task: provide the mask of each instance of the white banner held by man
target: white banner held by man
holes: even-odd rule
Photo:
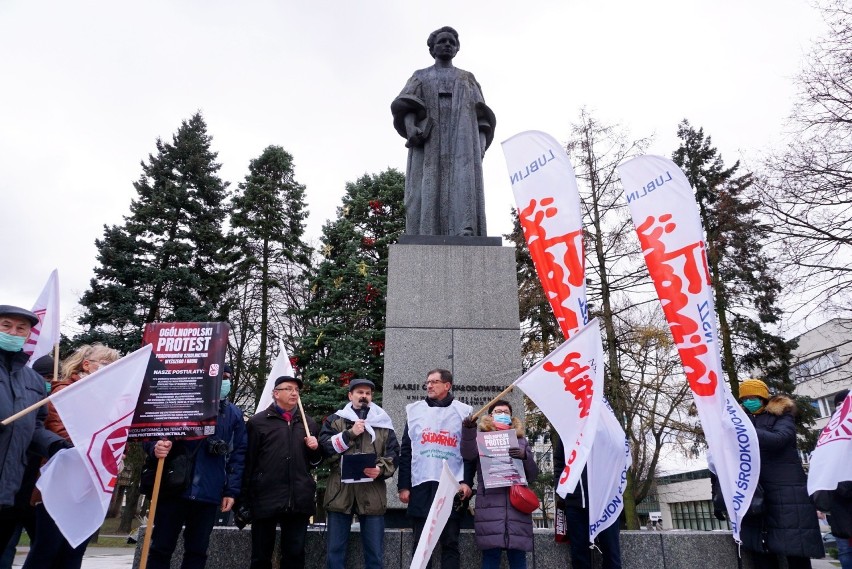
[[[103,523],[113,492],[131,423],[151,353],[151,344],[146,346],[58,392],[50,398],[74,444],[74,448],[60,451],[43,466],[37,485],[41,491],[45,507],[71,546],[76,547],[95,532]]]
[[[45,355],[51,354],[54,350],[54,346],[58,345],[60,340],[59,311],[59,293],[58,272],[55,268],[51,273],[48,280],[33,307],[32,311],[39,319],[39,323],[33,327],[23,349],[24,353],[31,355],[27,365],[31,367],[36,360]]]
[[[641,156],[621,164],[618,168],[643,254],[682,362],[685,375],[693,394],[701,424],[714,461],[730,520],[734,539],[739,542],[740,524],[751,502],[760,474],[760,454],[755,429],[743,410],[734,400],[722,372],[715,311],[703,232],[693,190],[680,168],[670,160],[657,156]]]
[[[598,319],[593,319],[590,323],[535,365],[515,382],[546,416],[558,433],[564,444],[566,463],[563,473],[557,483],[557,493],[563,497],[574,489],[586,464],[595,437],[602,406],[604,360]]]
[[[808,474],[807,489],[809,496],[820,490],[832,491],[836,489],[839,483],[852,480],[852,393],[850,393],[836,409],[831,418],[822,431],[810,459],[810,464]]]
[[[524,235],[541,284],[566,340],[575,334],[588,320],[581,202],[573,168],[565,151],[553,137],[540,131],[526,131],[512,137],[502,144]],[[609,457],[618,457],[616,464],[620,464],[628,444],[625,433],[604,398],[596,434],[592,434],[597,446],[604,445],[608,448],[591,453],[588,460],[588,496],[590,505],[590,538],[613,522],[607,512],[617,504],[623,504],[625,469],[613,469]],[[574,468],[577,474],[563,490],[571,493],[583,470]],[[593,520],[606,520],[610,523],[600,524]],[[571,460],[572,455],[566,452],[566,459]]]
[[[526,131],[513,136],[502,144],[520,221],[532,260],[549,303],[566,339],[588,322],[581,206],[574,172],[567,155],[558,142],[546,133],[538,131]]]
[[[273,403],[272,394],[275,379],[282,376],[294,376],[294,371],[283,342],[279,340],[279,353],[272,367],[256,408],[255,414],[264,410]]]
[[[446,461],[443,461],[443,467],[439,482],[438,488],[426,519],[425,524],[411,562],[410,569],[424,569],[428,562],[452,511],[454,496],[458,493],[460,485],[451,471]]]

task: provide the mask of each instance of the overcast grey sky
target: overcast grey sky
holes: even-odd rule
[[[710,134],[727,162],[758,153],[777,142],[796,92],[792,81],[813,38],[823,30],[819,14],[805,2],[788,0],[554,1],[483,0],[412,2],[385,0],[274,1],[152,0],[142,2],[0,0],[0,191],[4,211],[0,302],[31,306],[53,267],[59,270],[65,333],[73,332],[71,316],[95,266],[94,240],[102,235],[103,225],[121,223],[135,194],[132,185],[158,136],[169,140],[182,120],[201,110],[223,167],[220,175],[235,188],[246,174],[248,162],[270,144],[281,145],[295,156],[296,178],[306,185],[310,212],[309,233],[318,238],[324,221],[334,216],[346,182],[391,166],[405,171],[405,142],[392,129],[389,105],[413,70],[432,64],[424,41],[430,31],[445,24],[457,28],[462,42],[456,65],[475,74],[498,121],[495,142],[485,158],[487,217],[491,236],[509,232],[513,199],[499,142],[527,128],[543,130],[565,141],[582,105],[604,121],[622,123],[634,137],[657,135],[650,152],[669,156],[677,145],[675,127],[684,117]]]

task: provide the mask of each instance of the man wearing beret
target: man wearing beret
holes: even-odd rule
[[[0,551],[4,550],[12,535],[19,520],[17,511],[14,507],[15,496],[21,485],[27,462],[27,451],[30,449],[45,457],[71,445],[61,437],[43,428],[48,407],[44,406],[18,419],[11,425],[0,427],[0,456],[6,457],[0,466]],[[10,305],[0,305],[0,421],[36,403],[45,397],[45,381],[37,372],[26,366],[29,356],[22,350],[33,326],[39,323],[37,316],[28,310]]]
[[[327,569],[344,569],[348,539],[354,514],[358,515],[366,569],[381,569],[383,556],[384,518],[387,504],[386,481],[394,475],[399,457],[399,447],[390,417],[380,406],[371,403],[375,384],[368,379],[354,379],[349,383],[348,403],[340,410],[328,417],[321,428],[320,441],[324,455],[330,459],[331,471],[327,484],[324,506],[327,513]],[[341,463],[360,454],[375,456],[373,464],[365,467],[349,482],[342,480]]]
[[[303,569],[305,564],[305,542],[309,518],[315,513],[316,484],[310,472],[323,459],[317,438],[319,427],[310,417],[302,417],[298,407],[299,393],[303,385],[301,379],[282,375],[275,380],[272,395],[273,403],[248,421],[248,450],[242,492],[252,517],[252,540],[251,569],[271,569],[276,527],[281,525],[280,566],[290,569]]]

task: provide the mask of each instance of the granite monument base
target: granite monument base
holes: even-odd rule
[[[621,536],[622,562],[623,569],[737,569],[737,547],[729,532],[721,531],[706,532],[690,531],[622,531]],[[227,527],[216,527],[211,537],[207,567],[226,568],[244,568],[249,566],[251,547],[250,531]],[[552,529],[535,530],[534,552],[527,553],[528,569],[570,569],[571,564],[568,545],[555,543]],[[406,569],[410,567],[413,544],[412,531],[395,529],[385,531],[384,558],[384,569]],[[310,528],[306,543],[306,567],[317,569],[325,567],[326,532],[317,528]],[[481,565],[481,555],[474,542],[473,531],[463,529],[459,543],[462,569],[478,569]],[[358,529],[354,527],[348,544],[346,568],[351,569],[364,569],[363,556]],[[171,563],[172,569],[179,569],[182,556],[182,539]],[[142,544],[143,529],[140,531],[133,568],[138,568]],[[743,550],[742,568],[754,569],[750,553]],[[593,567],[601,568],[600,553],[593,552]],[[432,557],[432,568],[440,569],[439,551]],[[272,567],[279,569],[276,547]],[[507,565],[504,555],[501,568],[506,569]]]
[[[402,438],[405,425],[405,406],[425,398],[424,381],[429,370],[442,367],[454,373],[454,397],[478,410],[521,375],[520,337],[517,274],[514,249],[500,246],[500,238],[483,238],[408,236],[401,243],[391,246],[389,254],[383,393],[382,406],[392,418],[398,438]],[[403,518],[405,506],[399,501],[395,479],[388,484],[389,527],[409,527]],[[524,417],[521,392],[513,392],[505,397],[512,403],[516,415]]]

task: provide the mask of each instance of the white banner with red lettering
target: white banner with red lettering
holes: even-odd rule
[[[554,138],[540,131],[525,131],[503,142],[503,148],[525,238],[542,286],[566,340],[578,331],[588,320],[585,273],[585,260],[582,236],[583,223],[580,198],[573,169],[566,153]],[[589,456],[589,501],[601,510],[590,509],[590,538],[615,521],[607,512],[615,504],[623,504],[622,498],[627,469],[614,469],[610,457],[619,457],[615,464],[622,464],[625,447],[630,450],[624,432],[608,404],[602,399],[605,404],[594,437],[596,444],[606,446]],[[586,462],[573,462],[575,476],[561,489],[572,492]],[[566,460],[572,456],[566,451]]]
[[[274,386],[274,382],[278,377],[285,376],[294,377],[294,370],[291,362],[283,342],[279,340],[279,353],[272,367],[267,380],[260,397],[254,414],[256,414],[266,409],[273,402],[272,393]]]
[[[37,486],[41,491],[45,507],[71,546],[76,547],[95,532],[103,523],[112,496],[131,423],[152,349],[151,344],[146,346],[80,380],[49,397],[74,444],[74,448],[59,451],[42,467]]]
[[[621,164],[618,168],[643,254],[682,362],[685,375],[693,393],[698,413],[716,468],[735,540],[739,542],[740,523],[749,507],[760,474],[760,454],[754,427],[732,396],[722,371],[714,305],[703,231],[693,191],[681,169],[670,160],[657,156],[641,156]]]
[[[502,143],[521,224],[531,257],[549,303],[566,339],[589,320],[586,302],[585,263],[581,206],[574,172],[567,155],[559,143],[548,134],[538,131],[526,131],[512,137]]]
[[[27,365],[31,367],[35,361],[41,357],[52,353],[55,345],[59,344],[60,338],[59,315],[59,293],[58,272],[55,268],[51,273],[48,280],[33,307],[32,311],[39,319],[39,323],[33,327],[23,349],[30,357]]]
[[[566,465],[557,483],[557,493],[563,497],[574,489],[587,462],[595,437],[603,403],[603,374],[604,370],[603,351],[598,320],[594,319],[529,370],[514,383],[528,396],[545,415],[559,434],[565,448]]]
[[[446,461],[444,461],[438,487],[427,517],[418,543],[410,564],[410,569],[424,569],[428,562],[452,511],[454,496],[459,490],[460,485],[451,471]]]
[[[831,418],[822,431],[810,459],[807,487],[809,495],[821,490],[835,490],[840,482],[852,480],[852,393],[850,393],[836,409]]]

